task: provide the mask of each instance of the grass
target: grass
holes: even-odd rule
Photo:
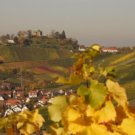
[[[0,57],[4,59],[5,62],[26,61],[36,61],[43,60],[58,59],[62,57],[63,58],[68,57],[72,54],[68,51],[70,50],[61,49],[63,50],[53,48],[49,48],[37,47],[27,47],[11,46],[1,46],[0,49]]]
[[[130,52],[132,53],[129,53],[119,58],[112,62],[112,64],[118,64],[122,62],[126,61],[132,58],[134,58],[135,54],[135,52]]]
[[[122,54],[118,53],[119,54],[110,54],[102,55],[98,56],[95,60],[96,62],[95,63],[96,65],[100,65],[106,67],[104,66],[112,65],[113,61],[115,61],[115,60],[120,58],[121,57],[125,55],[126,54]]]
[[[127,95],[129,102],[131,105],[135,105],[135,80],[132,80],[132,81],[125,83],[122,85],[126,90]]]

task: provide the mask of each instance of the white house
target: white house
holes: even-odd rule
[[[37,91],[33,90],[30,90],[28,94],[29,96],[29,98],[36,98],[37,96]]]
[[[79,46],[79,49],[78,49],[80,52],[84,52],[86,49],[87,48],[83,45]]]
[[[15,44],[14,40],[10,40],[12,39],[6,41],[10,44]]]
[[[118,48],[114,47],[104,47],[101,49],[103,53],[118,53],[119,52]]]
[[[4,101],[4,99],[0,94],[0,101]]]

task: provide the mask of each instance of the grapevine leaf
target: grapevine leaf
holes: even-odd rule
[[[59,122],[61,120],[62,116],[61,117],[62,113],[62,109],[61,111],[62,108],[58,105],[52,105],[48,107],[48,111],[50,116],[50,119],[55,122]]]
[[[36,131],[36,127],[34,125],[27,123],[27,125],[26,123],[24,127],[20,129],[20,133],[25,135],[29,135],[35,132]]]
[[[34,110],[32,113],[32,117],[31,122],[38,126],[40,128],[45,120],[43,118],[39,113],[38,109]]]
[[[126,93],[124,88],[120,86],[117,82],[114,82],[110,80],[107,80],[106,85],[108,89],[108,90],[112,95],[115,101],[120,105],[124,107],[124,106],[128,104],[127,99]]]
[[[89,70],[89,72],[94,72],[95,70],[95,68],[94,67],[90,67]]]
[[[74,74],[71,74],[69,79],[69,83],[75,85],[80,84],[82,80],[82,77],[78,75]]]
[[[56,128],[52,126],[51,125],[52,133],[52,134],[59,135],[64,135],[64,129],[62,128]],[[54,133],[53,134],[53,132],[54,132]]]
[[[91,67],[87,64],[83,64],[83,75],[85,79],[89,79],[88,78],[92,72],[93,73],[95,70],[95,69],[92,65]]]
[[[68,134],[74,134],[74,135],[78,133],[83,132],[85,130],[85,126],[75,123],[71,122],[68,127]]]
[[[86,116],[89,117],[94,116],[95,112],[95,109],[93,108],[89,105],[88,104],[86,111]]]
[[[68,99],[69,104],[74,104],[76,102],[77,98],[75,95],[70,95]]]
[[[51,103],[54,105],[58,105],[62,107],[62,108],[67,106],[67,104],[66,97],[64,96],[58,96],[56,97],[51,99]]]
[[[85,134],[90,135],[107,135],[110,133],[106,130],[108,129],[103,125],[101,125],[94,123],[92,125],[87,127],[87,133]]]
[[[17,125],[17,129],[20,129],[24,124],[24,122],[18,122]]]
[[[36,130],[40,130],[39,129],[42,125],[44,121],[43,117],[39,114],[38,109],[32,111],[31,112],[27,110],[24,111],[20,113],[16,116],[17,128],[18,130],[19,128],[20,133],[25,134],[23,135],[28,135],[36,131]]]
[[[98,45],[93,45],[92,48],[93,49],[97,51],[101,51],[100,50],[101,47]]]
[[[105,104],[105,106],[101,109],[96,112],[94,118],[95,116],[95,118],[98,122],[99,123],[103,123],[111,121],[114,121],[116,117],[116,112],[114,106],[111,101],[107,101]]]
[[[123,120],[120,126],[121,128],[126,134],[131,135],[135,135],[135,120],[133,119],[132,119],[127,118]]]
[[[5,118],[1,118],[0,121],[0,129],[6,126],[7,124],[7,120],[9,119]]]
[[[89,90],[86,86],[82,85],[77,89],[77,94],[82,96],[87,95],[89,94]]]
[[[74,121],[80,117],[81,117],[81,114],[76,110],[70,107],[69,106],[66,110],[66,113],[65,111],[64,115],[67,120],[68,121],[70,121],[68,122]]]
[[[105,86],[101,83],[97,83],[99,82],[95,80],[91,80],[91,84],[89,92],[89,101],[90,105],[94,108],[98,108],[102,106],[101,105],[105,102],[105,100],[107,94],[107,90]]]
[[[64,111],[67,105],[66,98],[65,96],[57,96],[59,97],[54,97],[56,98],[52,99],[52,105],[49,106],[48,109],[49,114],[52,121],[59,122],[61,120],[63,111]]]

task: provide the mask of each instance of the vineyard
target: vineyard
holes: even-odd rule
[[[31,111],[27,110],[23,112],[16,114],[11,115],[0,119],[0,128],[3,128],[7,133],[7,135],[21,134],[26,135],[30,135],[34,133],[37,135],[40,135],[41,131],[45,135],[135,135],[135,112],[133,108],[129,104],[125,89],[118,82],[116,78],[115,67],[108,67],[94,66],[93,61],[96,56],[100,54],[100,46],[96,45],[87,49],[85,52],[77,54],[73,57],[78,60],[73,65],[71,74],[67,77],[59,76],[57,83],[61,83],[66,84],[70,86],[77,86],[76,93],[66,96],[59,96],[55,97],[51,100],[51,104],[47,106],[47,108],[42,110],[42,113],[38,111],[38,109]]]

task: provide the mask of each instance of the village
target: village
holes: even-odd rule
[[[0,85],[0,111],[0,117],[4,117],[10,115],[10,114],[19,112],[23,111],[27,109],[32,110],[36,108],[46,106],[51,103],[51,99],[59,95],[69,95],[75,93],[72,89],[68,90],[63,90],[61,89],[57,91],[51,91],[43,89],[44,90],[39,90],[37,89],[33,90],[29,90],[28,94],[26,95],[24,90],[20,87],[16,87],[13,89],[12,90],[12,85],[9,83],[3,83],[1,84]],[[4,90],[5,89],[7,90]]]

